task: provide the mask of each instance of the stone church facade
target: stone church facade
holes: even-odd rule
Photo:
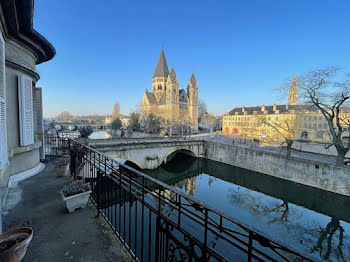
[[[184,89],[180,89],[179,82],[173,67],[169,73],[168,67],[164,53],[162,49],[155,71],[152,78],[152,92],[150,92],[146,89],[143,96],[140,107],[141,113],[140,118],[145,120],[150,113],[161,118],[164,126],[179,125],[190,127],[192,131],[198,130],[198,85],[194,74],[192,74],[187,86],[187,93]]]

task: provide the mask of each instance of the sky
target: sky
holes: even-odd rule
[[[199,87],[199,98],[205,101],[209,112],[220,115],[238,106],[253,106],[265,104],[285,103],[276,90],[294,75],[331,65],[340,66],[344,72],[350,72],[350,1],[300,0],[288,0],[204,1],[165,1],[130,1],[108,0],[99,1],[85,0],[35,0],[34,28],[49,40],[54,46],[57,53],[53,60],[37,66],[37,70],[41,77],[37,85],[43,87],[44,113],[45,117],[53,117],[66,110],[75,115],[98,114],[110,114],[116,101],[120,103],[122,113],[129,114],[141,101],[145,89],[151,90],[152,77],[163,45],[169,68],[174,67],[180,83],[180,87],[185,89],[192,73],[196,76]]]

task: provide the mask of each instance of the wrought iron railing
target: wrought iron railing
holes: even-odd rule
[[[53,138],[53,144],[62,145],[63,149],[51,152],[67,152],[66,148],[69,147],[69,153],[71,157],[71,173],[75,180],[85,178],[91,185],[92,190],[91,199],[97,209],[98,213],[102,215],[134,259],[142,261],[312,261],[308,257],[292,250],[286,244],[275,241],[241,223],[237,223],[235,219],[185,194],[178,190],[106,156],[101,153],[74,140],[62,138],[60,142]]]

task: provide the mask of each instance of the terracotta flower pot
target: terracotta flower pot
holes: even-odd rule
[[[67,197],[63,197],[63,198],[66,203],[67,208],[70,213],[75,211],[75,209],[80,208],[84,208],[87,204],[91,192],[90,190],[85,192],[77,194]]]
[[[33,230],[27,227],[23,227],[15,230],[10,231],[0,235],[0,261],[22,261],[26,253],[29,244],[32,239],[33,235]]]
[[[65,164],[67,165],[56,166],[55,168],[56,176],[59,177],[63,177],[68,175],[69,165],[70,164]]]

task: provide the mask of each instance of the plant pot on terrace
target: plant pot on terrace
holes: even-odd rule
[[[18,262],[22,261],[26,253],[29,244],[32,239],[33,235],[33,230],[28,227],[24,227],[17,229],[4,233],[0,237],[0,260],[5,262],[10,261],[18,261]]]
[[[55,172],[57,177],[63,177],[68,175],[69,166],[70,162],[70,158],[69,156],[65,156],[61,155],[63,156],[59,156],[54,159],[53,162],[55,166]]]
[[[67,208],[70,213],[75,211],[75,209],[80,208],[84,208],[86,205],[88,201],[91,192],[90,188],[90,184],[86,183],[84,179],[82,180],[76,180],[69,184],[65,186],[62,190],[62,192],[63,198],[66,203]]]

